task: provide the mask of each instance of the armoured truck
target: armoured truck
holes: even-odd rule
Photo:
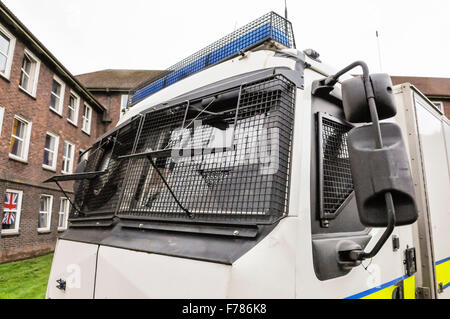
[[[449,199],[450,135],[449,122],[424,95],[408,83],[394,88],[387,74],[370,74],[367,65],[360,60],[338,72],[321,61],[314,50],[297,51],[291,22],[271,12],[199,51],[134,90],[125,113],[117,127],[98,139],[79,163],[75,174],[56,176],[46,182],[75,181],[68,230],[58,238],[47,293],[47,298],[405,298],[444,298],[450,296],[450,248]]]

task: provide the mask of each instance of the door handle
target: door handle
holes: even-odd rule
[[[66,290],[66,281],[62,279],[58,279],[56,282],[59,284],[55,287],[57,288],[64,291]]]

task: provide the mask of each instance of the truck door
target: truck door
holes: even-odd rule
[[[343,242],[355,243],[369,252],[382,235],[384,229],[372,229],[364,227],[359,220],[355,197],[348,153],[347,136],[353,125],[345,121],[339,89],[329,94],[312,96],[312,107],[311,206],[311,222],[312,248],[315,280],[311,284],[318,293],[314,298],[385,299],[415,299],[415,271],[410,272],[405,265],[408,253],[413,251],[413,236],[412,225],[396,227],[390,239],[372,260],[363,261],[361,265],[339,265],[336,261],[336,247]]]

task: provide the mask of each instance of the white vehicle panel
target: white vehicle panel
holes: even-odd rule
[[[450,232],[450,224],[448,221],[450,214],[450,206],[447,204],[450,197],[450,180],[446,147],[446,142],[441,119],[435,115],[431,109],[427,106],[427,102],[420,95],[415,94],[416,110],[418,124],[419,136],[422,151],[425,180],[429,210],[430,214],[434,248],[435,262],[439,263],[450,257],[450,247],[448,239]],[[446,298],[450,297],[449,288],[438,297],[442,298]],[[439,269],[436,276],[439,283]]]
[[[58,240],[52,264],[52,269],[48,283],[47,292],[47,298],[52,299],[92,299],[94,294],[94,288],[98,245],[94,245],[64,240]],[[66,291],[57,288],[57,280],[62,279],[66,281]]]
[[[446,143],[447,159],[448,163],[449,173],[450,175],[450,121],[444,121],[443,123],[444,135]]]
[[[224,265],[146,253],[102,246],[99,251],[95,295],[95,299],[145,299],[149,298],[166,299],[194,299],[225,298],[228,287],[231,267]]]

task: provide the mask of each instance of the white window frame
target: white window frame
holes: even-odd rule
[[[70,92],[68,104],[68,109],[71,109],[70,105],[69,107],[70,99],[70,95],[74,96],[76,98],[75,105],[74,115],[74,119],[72,120],[67,117],[68,122],[77,127],[78,127],[78,117],[80,106],[80,97],[75,92],[71,90]]]
[[[4,107],[0,106],[0,136],[2,136],[2,132],[3,124],[5,109]]]
[[[84,103],[83,113],[82,116],[82,131],[89,135],[90,135],[91,131],[93,110],[92,109],[87,103]],[[88,111],[89,109],[89,118],[86,118],[85,113],[86,108]],[[89,124],[86,124],[87,123]],[[89,127],[86,127],[87,126]]]
[[[22,72],[25,72],[24,71],[21,66],[21,71],[19,83],[19,88],[28,94],[35,98],[36,97],[40,67],[41,61],[32,53],[27,49],[25,49],[24,52],[24,56],[27,55],[32,60],[34,60],[35,66],[32,74],[29,75],[29,81],[31,81],[31,84],[29,84],[30,88],[25,88],[21,86],[20,81],[21,83]]]
[[[431,101],[436,109],[442,114],[444,114],[444,103],[441,101]]]
[[[26,136],[23,139],[23,157],[21,157],[11,153],[9,153],[9,158],[13,159],[14,160],[26,163],[28,162],[28,157],[30,140],[31,136],[32,122],[27,120],[20,116],[16,115],[15,114],[13,121],[17,120],[26,123],[27,126],[25,132]],[[12,131],[11,133],[10,144],[10,149],[11,147],[11,143],[13,135]],[[14,126],[13,124],[13,128],[14,130]],[[15,135],[13,136],[17,138]]]
[[[62,172],[64,174],[72,174],[73,172],[74,163],[75,157],[75,144],[72,143],[68,141],[64,141],[64,145],[66,145],[67,144],[72,146],[72,150],[70,155],[69,153],[70,159],[69,157],[70,161],[71,164],[68,170],[65,169],[65,160],[68,159],[68,158],[64,152],[64,148],[63,151],[63,158],[62,165],[63,163]]]
[[[62,116],[63,108],[64,104],[65,90],[65,84],[60,78],[55,75],[54,74],[53,80],[57,82],[61,87],[61,92],[60,92],[58,109],[54,109],[51,105],[49,106],[50,110]],[[51,92],[51,96],[55,95],[55,96],[57,95],[53,93],[53,81],[52,83]]]
[[[5,36],[9,38],[10,42],[7,59],[5,70],[4,72],[0,72],[0,76],[1,76],[9,80],[10,78],[11,70],[16,42],[16,38],[1,24],[0,25],[0,30]]]
[[[38,232],[41,233],[46,233],[50,232],[51,226],[51,221],[53,205],[53,196],[51,195],[45,194],[41,194],[40,199],[43,197],[46,197],[50,199],[51,200],[49,200],[48,211],[39,211],[39,215],[38,224],[41,217],[41,214],[47,214],[47,227],[39,228],[38,227]]]
[[[67,230],[68,226],[68,219],[70,211],[70,203],[69,199],[65,197],[61,197],[60,200],[60,206],[58,216],[58,231],[61,232]],[[67,204],[66,211],[62,211],[63,205],[63,201],[66,201]],[[64,221],[63,225],[64,226],[60,227],[61,215],[63,215]]]
[[[20,223],[21,211],[22,205],[23,191],[10,189],[6,189],[5,193],[3,194],[3,198],[4,197],[6,193],[14,193],[18,194],[18,200],[16,212],[16,219],[15,228],[6,230],[7,229],[2,229],[1,234],[4,235],[14,235],[19,234],[20,230]],[[3,208],[1,217],[3,221],[4,208],[3,206]]]
[[[59,140],[60,140],[59,136],[55,134],[50,132],[46,132],[46,135],[50,135],[51,137],[55,138],[55,149],[53,150],[48,150],[54,153],[52,165],[47,165],[43,163],[42,165],[44,169],[50,170],[56,172],[57,167],[57,163],[59,147]],[[44,144],[44,155],[46,150],[47,150],[45,146],[45,141]]]
[[[124,103],[123,103],[126,96],[126,101],[128,102],[129,95],[125,94],[122,94],[121,97],[121,103],[120,114],[120,118],[122,118],[125,114],[124,110],[125,111],[127,107],[127,102],[124,106]]]

